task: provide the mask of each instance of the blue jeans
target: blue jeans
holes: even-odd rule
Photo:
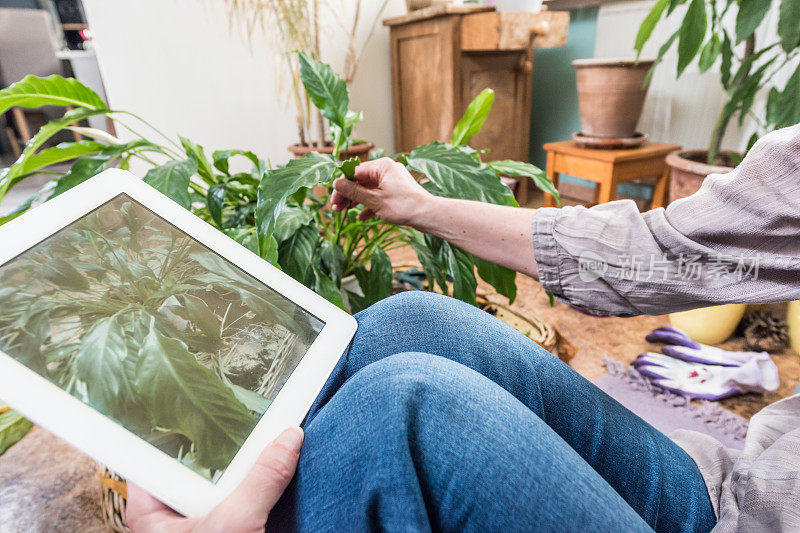
[[[423,292],[407,292],[382,301],[357,315],[359,330],[304,422],[306,437],[296,476],[270,517],[267,530],[321,531],[383,530],[390,531],[664,531],[709,531],[716,519],[700,472],[691,458],[678,446],[522,334],[480,310],[450,298]]]

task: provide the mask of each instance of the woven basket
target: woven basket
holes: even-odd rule
[[[103,512],[104,521],[109,528],[116,533],[130,533],[126,519],[126,506],[127,488],[124,480],[114,472],[102,464],[97,464],[97,474],[103,487],[101,504]]]

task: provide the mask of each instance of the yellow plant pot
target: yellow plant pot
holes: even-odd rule
[[[705,344],[719,344],[728,339],[736,329],[744,314],[747,306],[743,304],[729,304],[725,305],[698,309],[670,314],[670,321],[673,327],[683,330],[695,341]]]
[[[800,352],[800,300],[789,303],[787,313],[787,321],[789,329],[790,341],[792,349],[797,352]]]

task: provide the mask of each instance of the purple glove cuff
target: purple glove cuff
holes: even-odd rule
[[[692,340],[682,331],[672,327],[666,326],[656,329],[645,337],[647,341],[653,343],[662,343],[670,345],[677,345],[695,349],[700,349],[702,345]]]

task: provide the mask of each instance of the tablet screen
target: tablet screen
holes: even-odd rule
[[[122,194],[6,263],[0,266],[0,349],[51,382],[211,481],[217,481],[322,329],[323,322],[127,196]]]

